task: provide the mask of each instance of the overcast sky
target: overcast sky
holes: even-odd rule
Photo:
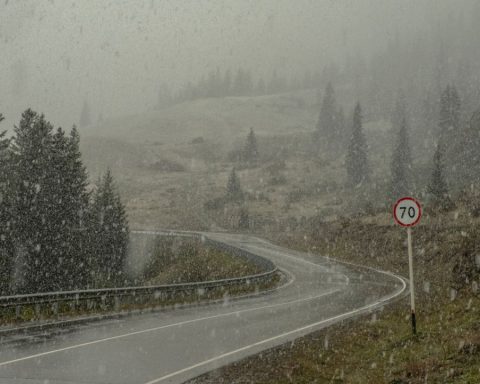
[[[95,118],[101,112],[106,116],[137,113],[153,107],[159,85],[165,81],[176,88],[218,66],[222,68],[243,66],[253,68],[254,74],[270,74],[273,69],[286,73],[301,73],[307,68],[314,70],[332,61],[340,61],[348,54],[368,54],[380,48],[397,35],[401,38],[426,31],[440,14],[458,11],[461,0],[353,0],[349,1],[317,0],[170,0],[112,0],[108,1],[92,0],[73,1],[69,0],[0,0],[0,84],[0,110],[8,119],[2,129],[18,121],[20,112],[28,107],[45,112],[49,119],[66,127],[78,121],[80,110],[84,99],[88,100]]]

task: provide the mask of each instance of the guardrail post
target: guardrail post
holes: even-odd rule
[[[35,304],[34,310],[35,312],[35,316],[38,320],[40,317],[40,304],[36,303],[38,304]]]
[[[16,305],[15,310],[15,315],[17,320],[19,320],[21,317],[21,307],[20,305]]]
[[[114,310],[117,311],[120,309],[120,300],[119,296],[115,296],[114,299]]]
[[[55,317],[58,317],[58,302],[54,302],[52,305],[52,310]]]

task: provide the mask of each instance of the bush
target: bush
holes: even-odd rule
[[[225,197],[220,197],[218,198],[214,198],[209,200],[204,203],[204,208],[207,210],[216,210],[223,209],[226,203],[226,201]]]
[[[465,238],[461,246],[460,254],[458,255],[452,271],[452,287],[458,290],[463,288],[470,287],[473,282],[478,282],[480,279],[480,254],[477,249],[478,239],[472,238]]]
[[[160,171],[167,172],[183,172],[187,169],[181,164],[177,162],[171,160],[165,159],[161,159],[149,165],[149,168]]]

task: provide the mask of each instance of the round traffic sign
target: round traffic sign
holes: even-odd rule
[[[411,197],[403,197],[396,202],[393,209],[393,215],[396,222],[398,224],[405,227],[411,227],[416,225],[420,220],[422,213],[421,205],[415,198]]]

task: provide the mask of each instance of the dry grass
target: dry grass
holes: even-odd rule
[[[214,280],[237,277],[261,273],[261,269],[251,261],[234,256],[210,246],[202,244],[201,241],[193,239],[171,238],[158,237],[156,241],[151,259],[145,267],[144,283],[141,284],[153,285],[172,284]]]
[[[389,383],[393,384],[420,383],[480,383],[480,298],[475,288],[480,276],[476,274],[469,282],[464,282],[460,288],[453,266],[464,257],[475,252],[480,232],[478,223],[462,219],[462,215],[455,215],[458,219],[457,226],[442,225],[447,217],[434,216],[426,217],[422,227],[415,229],[416,258],[417,304],[418,333],[416,337],[411,335],[408,301],[398,303],[372,315],[333,326],[290,343],[264,352],[201,377],[194,383],[368,383],[372,384]],[[404,241],[405,233],[398,228],[385,224],[383,215],[366,220],[340,221],[321,226],[304,238],[305,233],[291,233],[289,237],[283,240],[284,245],[398,272],[405,275],[407,270],[406,253]],[[457,286],[458,290],[452,290],[451,286]]]

